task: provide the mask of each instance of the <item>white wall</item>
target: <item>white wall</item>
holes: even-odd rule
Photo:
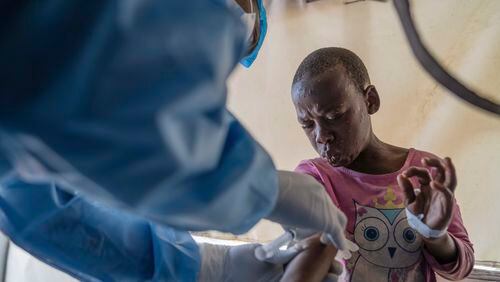
[[[500,197],[500,119],[470,107],[449,94],[426,75],[414,59],[404,36],[391,2],[385,3],[369,1],[343,6],[342,1],[326,0],[305,4],[300,1],[274,0],[269,5],[269,30],[267,39],[258,59],[252,69],[239,68],[230,80],[230,107],[273,157],[278,167],[284,169],[293,169],[301,159],[315,157],[314,153],[297,123],[293,107],[289,97],[291,81],[297,66],[306,55],[315,49],[328,46],[340,46],[353,50],[363,59],[369,71],[372,82],[378,88],[382,101],[381,110],[373,118],[375,132],[384,140],[396,145],[428,150],[442,156],[451,156],[457,166],[459,181],[456,195],[462,210],[463,218],[475,245],[477,259],[500,261],[500,215],[497,208]],[[417,24],[425,40],[444,64],[473,88],[486,93],[495,94],[496,100],[500,101],[500,0],[413,0]],[[269,239],[279,233],[278,229],[265,225],[251,232],[248,236]]]

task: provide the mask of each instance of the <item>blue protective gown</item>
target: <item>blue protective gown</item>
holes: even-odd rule
[[[0,172],[3,177],[0,184],[0,228],[16,243],[42,260],[83,280],[124,281],[192,281],[196,279],[200,259],[197,248],[187,231],[212,229],[236,233],[243,233],[273,209],[277,196],[277,177],[271,158],[226,109],[226,79],[245,52],[244,27],[236,13],[221,0],[178,0],[160,1],[138,0],[65,0],[27,1],[7,0],[0,3],[0,94]]]

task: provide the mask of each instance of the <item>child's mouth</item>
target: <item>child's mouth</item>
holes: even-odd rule
[[[340,154],[333,154],[325,152],[325,153],[322,154],[322,158],[329,162],[331,164],[335,166],[338,166],[342,164],[343,163],[343,159]]]

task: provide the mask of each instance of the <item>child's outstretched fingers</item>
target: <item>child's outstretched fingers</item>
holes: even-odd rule
[[[431,193],[429,184],[432,180],[431,176],[428,170],[429,169],[418,167],[410,167],[404,172],[403,173],[404,176],[408,178],[416,177],[421,185],[420,188],[420,192],[421,192],[418,197],[423,198],[423,201],[424,209],[426,209],[425,206],[428,205],[428,201],[431,197]]]
[[[426,158],[422,159],[422,163],[428,168],[432,168],[436,169],[436,174],[433,180],[438,182],[453,192],[455,191],[457,181],[456,178],[456,174],[454,166],[450,158],[446,157],[443,161],[435,158]]]
[[[422,164],[426,167],[430,169],[432,168],[436,169],[436,174],[434,178],[434,180],[440,182],[440,183],[444,183],[446,179],[446,170],[445,166],[446,166],[444,162],[438,159],[434,158],[429,158],[427,157],[422,159]]]
[[[453,200],[453,192],[442,184],[438,182],[434,181],[432,181],[430,185],[432,189],[435,189],[443,193],[445,197],[446,200]],[[453,204],[453,202],[450,203]]]
[[[431,181],[431,177],[428,170],[425,168],[418,167],[412,166],[402,173],[405,177],[409,178],[413,177],[417,177],[417,178],[421,185],[428,185]]]
[[[397,178],[398,183],[401,188],[404,192],[405,196],[405,206],[409,205],[409,204],[414,202],[416,198],[413,185],[412,184],[408,178],[402,174],[399,174]]]
[[[449,188],[453,194],[455,190],[457,185],[456,171],[454,166],[450,158],[447,156],[444,160],[445,164],[445,177],[446,175],[445,187]]]

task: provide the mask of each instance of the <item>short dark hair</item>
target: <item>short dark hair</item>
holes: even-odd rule
[[[313,77],[319,75],[340,65],[343,67],[347,74],[358,89],[362,92],[364,91],[364,86],[370,83],[370,79],[366,68],[361,59],[353,52],[347,49],[336,47],[329,47],[325,48],[322,48],[315,51],[310,54],[302,61],[297,70],[294,77],[293,84],[303,80],[306,75]]]

